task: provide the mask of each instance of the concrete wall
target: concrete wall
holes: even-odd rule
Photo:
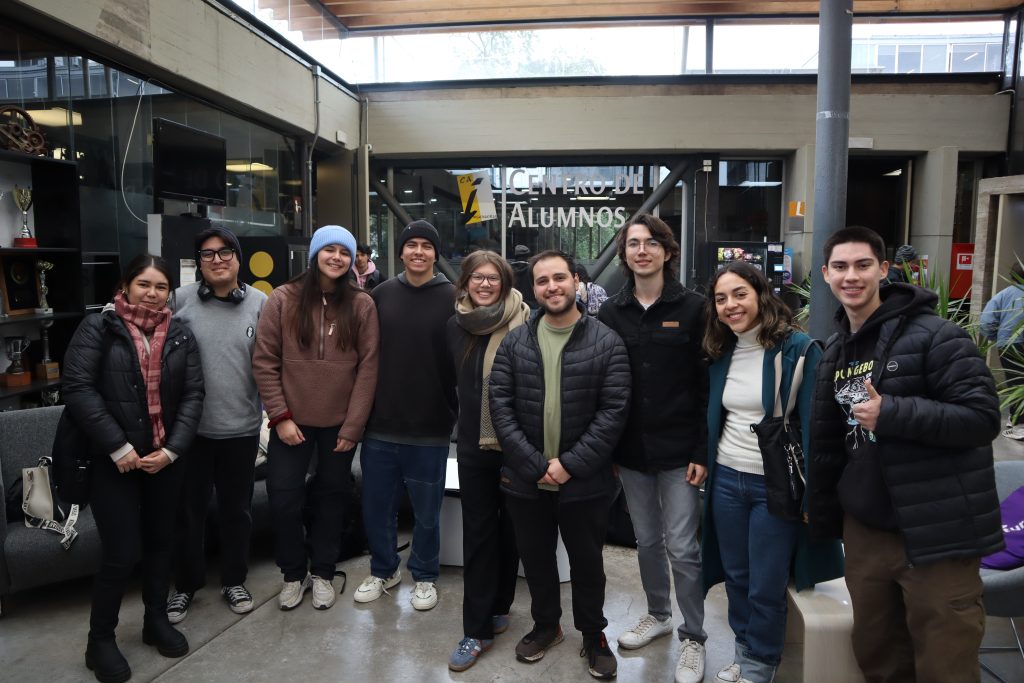
[[[914,163],[910,234],[910,242],[916,249],[919,255],[929,255],[929,272],[937,274],[948,284],[956,190],[958,151],[955,147],[941,147],[930,151],[917,158]]]
[[[789,152],[815,142],[815,94],[812,86],[711,85],[707,86],[562,86],[492,89],[394,91],[368,93],[368,138],[376,156],[500,155],[650,152]],[[872,150],[889,153],[922,152],[934,148],[937,142],[964,150],[996,153],[1005,151],[1010,99],[993,96],[993,87],[970,85],[954,89],[940,84],[929,89],[901,85],[893,92],[883,92],[876,85],[852,90],[850,137],[872,138]]]
[[[227,109],[292,134],[312,134],[315,128],[314,83],[310,68],[231,17],[200,0],[3,0],[0,4],[0,16],[8,16],[158,80],[179,91],[204,98]],[[357,99],[338,85],[321,78],[320,134],[330,145],[335,143],[336,131],[343,130],[354,144],[359,140],[360,107]]]
[[[814,170],[816,145],[808,144],[799,148],[785,160],[785,169],[782,230],[782,236],[786,247],[793,249],[793,265],[794,281],[799,283],[810,267],[811,260],[814,196]],[[792,201],[805,201],[805,213],[802,232],[791,232],[789,228],[788,205]]]

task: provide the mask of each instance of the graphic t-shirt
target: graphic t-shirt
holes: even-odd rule
[[[834,379],[835,399],[845,415],[845,447],[848,460],[838,485],[839,498],[843,509],[863,524],[874,528],[892,530],[898,528],[895,513],[883,475],[877,441],[875,434],[861,426],[853,416],[853,406],[868,400],[869,396],[864,380],[870,379],[877,362],[865,353],[858,354],[857,351],[872,350],[877,333],[870,339],[857,339],[857,335],[852,335],[844,344],[843,361],[838,364]]]

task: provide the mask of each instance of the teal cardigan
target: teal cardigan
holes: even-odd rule
[[[705,593],[713,586],[725,579],[711,508],[711,492],[715,477],[718,443],[723,425],[722,397],[733,351],[731,346],[723,356],[710,366],[708,417],[708,476],[705,486],[702,544],[703,562],[703,578]],[[792,571],[798,591],[844,575],[843,548],[838,540],[815,541],[810,538],[806,524],[801,524]],[[786,390],[790,383],[795,365],[804,348],[811,342],[810,336],[793,330],[782,345],[767,349],[764,354],[762,388],[762,402],[766,415],[774,410],[775,360],[777,354],[782,353],[782,383],[783,399],[788,398]],[[810,432],[810,414],[816,374],[815,370],[821,355],[821,346],[816,345],[808,349],[802,378],[793,414],[800,420],[805,458],[805,477],[808,463],[813,452],[808,441]]]

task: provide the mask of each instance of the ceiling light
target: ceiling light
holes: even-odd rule
[[[738,185],[741,187],[770,187],[781,186],[781,181],[755,181],[745,180]]]
[[[899,168],[894,170],[884,174],[882,175],[886,176],[901,176],[902,174],[902,169]]]
[[[73,126],[80,126],[83,122],[81,112],[72,112],[60,107],[55,107],[51,109],[25,110],[37,125],[49,127],[60,127],[68,125],[70,116],[70,124]]]
[[[260,162],[229,161],[226,166],[226,170],[235,173],[262,173],[273,172],[275,168]]]

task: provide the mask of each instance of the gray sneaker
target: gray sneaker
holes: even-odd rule
[[[295,608],[302,602],[304,594],[311,586],[311,578],[308,573],[302,581],[296,581],[284,582],[279,595],[279,609],[288,611]]]
[[[194,593],[190,592],[174,592],[169,599],[167,605],[166,609],[168,620],[171,624],[176,624],[182,621],[187,615]]]

